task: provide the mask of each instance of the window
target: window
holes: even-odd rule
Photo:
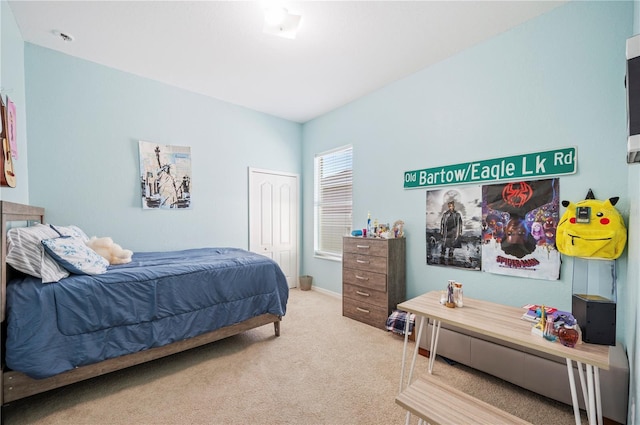
[[[342,257],[342,237],[351,233],[352,221],[352,147],[348,146],[316,155],[314,171],[315,188],[314,193],[314,225],[315,231],[314,244],[315,254],[320,256],[338,258]]]

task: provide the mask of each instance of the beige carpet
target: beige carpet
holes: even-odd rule
[[[265,326],[240,335],[183,353],[19,401],[4,407],[4,424],[249,424],[403,424],[406,413],[393,401],[398,391],[403,341],[400,337],[341,316],[341,300],[315,291],[300,291],[294,288],[291,292],[287,314],[282,323],[280,338],[273,337],[273,326]],[[463,390],[537,424],[574,424],[571,407],[539,396],[460,365],[451,366],[438,358],[433,375]],[[419,355],[418,368],[422,374],[426,371],[427,359]]]

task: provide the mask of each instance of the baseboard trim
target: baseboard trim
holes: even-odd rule
[[[311,289],[312,291],[316,291],[324,294],[341,300],[342,298],[342,294],[327,290],[328,289],[321,288],[316,286],[312,286]]]

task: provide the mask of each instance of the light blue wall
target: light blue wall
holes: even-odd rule
[[[368,211],[384,222],[403,218],[407,235],[407,295],[411,297],[432,289],[441,289],[450,278],[465,283],[465,294],[514,305],[541,303],[570,309],[571,289],[571,259],[563,261],[560,281],[531,280],[425,265],[425,189],[403,190],[403,171],[412,170],[576,145],[578,153],[578,173],[560,179],[561,199],[582,200],[590,187],[598,197],[622,196],[617,208],[628,216],[626,148],[626,110],[623,80],[625,71],[625,40],[632,30],[631,3],[589,2],[572,2],[523,25],[305,124],[303,130],[304,206],[312,205],[312,173],[314,153],[349,143],[354,145],[354,227],[363,227]],[[331,291],[341,292],[340,264],[313,257],[313,212],[307,207],[304,216],[304,272],[314,276],[316,284]],[[623,258],[618,262],[623,294],[626,262]]]
[[[341,293],[341,264],[313,257],[313,154],[350,143],[354,148],[354,228],[363,227],[368,211],[385,223],[403,218],[407,235],[407,297],[413,297],[430,290],[442,289],[450,278],[462,282],[467,296],[518,306],[533,302],[570,310],[572,287],[572,258],[564,257],[559,281],[535,280],[425,265],[425,189],[403,190],[403,172],[465,162],[572,146],[578,147],[578,173],[560,178],[560,199],[582,200],[590,187],[598,198],[621,197],[617,207],[628,220],[632,197],[637,221],[637,194],[631,196],[628,189],[629,167],[626,163],[625,41],[633,32],[633,2],[578,2],[574,1],[339,109],[305,124],[303,130],[304,273],[314,275],[314,284],[329,291]],[[638,271],[634,268],[631,282],[627,281],[627,256],[626,252],[618,261],[618,337],[624,344],[635,329]],[[632,386],[631,396],[635,396],[638,387]],[[638,263],[637,249],[632,262]]]
[[[300,173],[301,125],[145,79],[27,43],[25,49],[27,112],[29,119],[29,150],[30,202],[47,208],[48,221],[61,224],[75,223],[91,235],[110,236],[122,245],[135,251],[177,249],[201,246],[227,246],[248,247],[248,167]],[[192,210],[141,210],[138,156],[138,140],[165,144],[190,146],[192,155]]]
[[[12,161],[17,177],[17,183],[15,188],[0,187],[0,199],[13,202],[24,203],[29,203],[29,192],[27,138],[27,125],[25,103],[24,50],[24,44],[13,15],[6,1],[2,0],[0,4],[1,19],[0,90],[4,100],[8,96],[16,106],[17,126],[18,159]]]

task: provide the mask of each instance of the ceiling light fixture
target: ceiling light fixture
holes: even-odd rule
[[[265,24],[272,26],[277,26],[284,22],[285,18],[288,13],[287,9],[279,7],[271,7],[264,10]]]
[[[290,14],[287,9],[281,8],[268,8],[264,10],[265,20],[263,30],[264,33],[290,39],[295,39],[297,31],[299,28],[301,21],[301,15]]]

